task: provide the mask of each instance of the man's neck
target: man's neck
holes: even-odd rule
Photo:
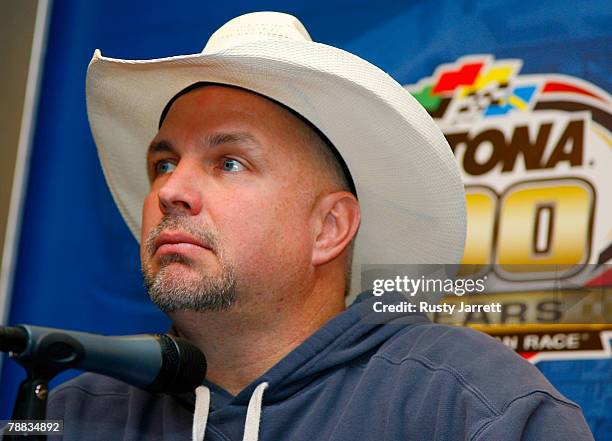
[[[198,312],[183,311],[170,314],[180,335],[191,341],[204,352],[208,363],[207,379],[235,395],[268,370],[332,318],[344,310],[344,298],[336,289],[333,293],[318,289],[307,295],[293,295],[287,292],[282,296],[264,296],[264,301],[238,302],[227,311],[217,312]]]

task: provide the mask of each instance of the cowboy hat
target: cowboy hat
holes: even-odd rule
[[[427,113],[405,89],[379,68],[356,56],[340,49],[312,41],[304,26],[292,15],[273,12],[257,12],[231,19],[212,35],[202,53],[151,60],[126,60],[104,57],[97,49],[90,63],[87,76],[87,105],[89,121],[105,176],[117,206],[136,239],[140,238],[142,204],[150,188],[145,163],[147,146],[157,133],[160,116],[167,103],[179,92],[194,83],[207,82],[236,86],[268,97],[292,109],[316,126],[334,145],[347,165],[355,185],[362,211],[362,222],[355,243],[352,271],[352,294],[360,290],[359,275],[362,264],[458,263],[462,256],[466,226],[464,189],[456,161],[442,133]]]

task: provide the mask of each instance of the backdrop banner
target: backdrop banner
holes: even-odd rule
[[[141,282],[138,246],[115,207],[103,176],[88,126],[85,104],[85,78],[87,66],[96,47],[112,58],[145,59],[200,52],[210,34],[233,16],[258,10],[277,10],[295,15],[305,24],[314,40],[346,49],[381,67],[408,89],[440,125],[460,165],[467,188],[468,235],[463,263],[475,265],[478,271],[496,281],[497,291],[487,294],[507,306],[504,322],[493,329],[483,315],[463,316],[461,323],[488,332],[532,361],[564,395],[580,404],[598,441],[612,440],[612,364],[610,319],[612,311],[610,296],[612,252],[612,58],[612,4],[608,1],[575,2],[571,1],[538,2],[518,1],[458,2],[450,0],[406,2],[326,1],[314,0],[213,3],[197,1],[174,2],[76,1],[53,1],[31,160],[8,324],[24,323],[106,334],[130,334],[167,331],[170,321],[151,305]],[[552,306],[542,304],[553,273],[557,279],[561,265],[565,287],[561,294],[572,298],[585,314],[601,314],[601,323],[548,325],[545,319],[526,326],[523,317],[535,317]],[[0,419],[9,419],[19,382],[25,377],[21,367],[5,358],[0,379]],[[79,372],[66,372],[53,381],[53,386]],[[600,297],[594,299],[579,291],[595,288]],[[528,264],[532,271],[522,271],[519,264]],[[442,323],[449,318],[433,317]]]

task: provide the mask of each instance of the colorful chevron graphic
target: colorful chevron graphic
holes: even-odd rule
[[[508,115],[514,112],[525,112],[551,108],[546,102],[564,103],[567,107],[569,102],[579,101],[585,103],[584,110],[591,110],[595,107],[609,105],[603,93],[589,83],[572,77],[560,75],[518,75],[522,66],[522,61],[517,59],[495,60],[492,55],[472,55],[460,58],[456,62],[439,66],[433,76],[420,80],[418,84],[405,86],[433,117],[453,123],[470,122],[478,119]],[[602,122],[604,126],[609,126],[609,121]]]

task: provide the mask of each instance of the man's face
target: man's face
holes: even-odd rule
[[[165,312],[180,310],[223,310],[235,302],[263,302],[269,293],[290,290],[309,274],[314,237],[312,215],[313,204],[319,195],[319,183],[325,178],[304,141],[306,126],[292,114],[269,100],[245,91],[219,86],[206,86],[187,93],[174,102],[149,150],[146,160],[152,188],[144,201],[141,242],[141,258],[145,283],[154,302]]]

